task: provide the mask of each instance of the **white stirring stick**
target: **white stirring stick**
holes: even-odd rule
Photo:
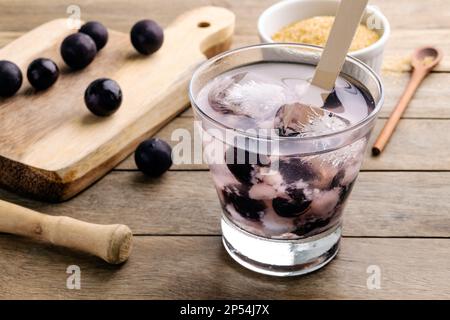
[[[342,0],[335,18],[335,20],[319,62],[316,68],[314,76],[311,85],[315,86],[324,91],[320,94],[322,98],[322,102],[324,102],[333,89],[337,78],[339,75],[345,60],[347,54],[360,22],[368,0]],[[301,112],[304,120],[317,113],[320,109],[315,108],[314,110],[302,101],[302,104],[292,104],[287,110],[283,120],[284,130],[288,127],[292,120],[293,115],[299,112],[298,108],[302,108]]]
[[[333,90],[336,80],[339,75],[357,29],[359,25],[368,0],[342,0],[340,5],[330,34],[320,60],[315,71],[312,84],[330,92]]]

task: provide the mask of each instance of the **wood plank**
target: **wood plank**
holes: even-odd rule
[[[81,8],[81,19],[94,19],[103,21],[116,30],[129,31],[132,22],[142,18],[145,13],[149,18],[156,17],[160,23],[167,24],[176,16],[183,12],[198,6],[208,5],[224,6],[234,11],[238,17],[240,29],[251,32],[256,27],[254,23],[262,11],[278,0],[173,0],[169,1],[159,0],[148,1],[130,0],[125,2],[118,0],[101,0],[93,2],[88,0],[79,0],[75,3]],[[372,0],[368,3],[377,6],[385,13],[394,29],[415,29],[450,28],[450,3],[445,0],[414,1],[408,0]],[[69,4],[54,0],[34,0],[32,7],[27,0],[3,0],[0,4],[0,10],[3,14],[0,24],[0,30],[23,31],[49,20],[70,16],[66,11]],[[20,19],[17,19],[17,12],[20,12]]]
[[[96,1],[95,4],[87,0],[83,0],[76,2],[81,10],[81,18],[86,20],[95,19],[104,22],[107,26],[127,33],[134,22],[142,17],[142,12],[150,12],[164,27],[178,15],[196,6],[211,4],[228,8],[235,12],[237,16],[237,24],[235,46],[239,46],[258,43],[256,24],[259,14],[276,0],[262,0],[258,1],[248,0],[236,0],[232,1],[222,0],[211,1],[203,0],[174,0],[169,2],[160,0],[143,2],[136,0],[126,2],[114,1]],[[432,44],[440,46],[446,52],[450,51],[450,44],[447,40],[448,30],[450,26],[450,3],[445,0],[433,0],[424,2],[405,0],[396,1],[378,0],[370,3],[377,6],[388,16],[392,29],[392,35],[386,53],[386,69],[400,71],[404,68],[404,62],[410,55],[413,49],[418,46]],[[68,17],[66,11],[68,5],[55,2],[52,6],[47,0],[34,1],[32,9],[27,2],[21,1],[7,0],[0,3],[0,12],[6,13],[0,22],[0,46],[11,39],[11,32],[18,33],[27,31],[42,23],[52,19]],[[441,64],[436,70],[443,71],[450,71],[450,57],[446,56]],[[16,12],[20,12],[20,19],[16,18]],[[6,14],[10,12],[15,14]]]
[[[443,53],[450,52],[450,42],[448,39],[449,29],[427,29],[425,30],[393,30],[387,45],[384,60],[383,69],[391,71],[404,71],[404,61],[410,57],[415,48],[428,45],[433,45],[438,47],[443,50]],[[450,69],[450,58],[447,54],[438,66],[433,70],[438,71],[443,71],[448,72]]]
[[[135,234],[177,235],[182,234],[205,235],[220,235],[219,220],[221,212],[218,199],[208,172],[202,171],[192,172],[169,172],[159,179],[146,178],[136,172],[113,172],[74,199],[60,204],[48,204],[23,198],[5,191],[0,191],[0,198],[52,215],[64,215],[94,223],[109,224],[120,223],[128,225]],[[416,237],[450,237],[450,203],[446,200],[450,191],[450,172],[361,172],[345,212],[344,235],[349,236]]]
[[[450,28],[450,3],[445,0],[412,1],[410,0],[398,0],[394,1],[390,0],[370,0],[368,4],[377,6],[387,17],[393,29],[417,29],[446,28]]]
[[[415,48],[422,45],[435,45],[439,47],[445,52],[450,52],[450,43],[447,41],[449,29],[404,30],[401,29],[397,30],[393,30],[391,37],[387,45],[383,68],[383,72],[404,72],[410,69],[408,65],[410,56]],[[232,47],[235,48],[260,43],[259,39],[257,35],[256,27],[253,27],[252,34],[240,34],[246,30],[237,29],[234,38]],[[0,31],[0,47],[10,42],[25,32]],[[445,55],[442,62],[436,67],[435,71],[446,72],[450,72],[450,57]]]
[[[388,145],[380,156],[376,157],[371,156],[371,147],[386,120],[379,120],[370,139],[366,155],[366,159],[363,165],[364,170],[450,170],[450,149],[445,146],[450,145],[450,134],[448,129],[450,125],[450,120],[423,120],[405,119],[400,121],[398,126]]]
[[[431,73],[423,82],[415,94],[402,118],[407,118],[411,119],[418,118],[435,118],[450,119],[450,110],[449,106],[450,96],[450,92],[445,85],[450,82],[450,74],[444,73]],[[382,79],[385,90],[385,101],[379,116],[381,118],[388,118],[401,96],[405,88],[409,81],[410,77],[410,73],[394,73],[390,72],[383,74]]]
[[[93,258],[75,254],[61,249],[32,243],[18,237],[0,236],[0,269],[1,299],[61,299],[65,298],[102,299],[311,299],[399,299],[450,299],[450,288],[448,284],[450,261],[450,239],[368,239],[352,238],[343,239],[342,248],[336,259],[323,269],[307,276],[285,279],[263,276],[244,269],[232,260],[223,249],[220,237],[139,237],[135,239],[134,253],[128,262],[120,267],[109,266]],[[70,265],[78,265],[81,270],[81,290],[66,290],[66,268]],[[381,269],[381,289],[369,290],[366,285],[368,277],[367,268],[374,265]]]
[[[402,119],[386,149],[380,157],[372,157],[368,148],[365,161],[363,165],[363,170],[450,170],[450,149],[444,146],[450,145],[450,135],[448,129],[450,125],[450,119]],[[191,137],[193,137],[193,118],[185,117],[178,117],[155,135],[168,142],[173,146],[179,142],[170,140],[175,129],[184,129],[188,131]],[[207,164],[181,164],[172,166],[172,170],[207,170]],[[136,170],[133,155],[132,155],[116,167],[118,170]],[[381,130],[386,120],[379,118],[368,145],[372,146],[374,141]]]

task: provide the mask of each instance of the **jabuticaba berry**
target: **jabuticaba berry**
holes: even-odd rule
[[[95,21],[90,21],[86,23],[79,29],[79,33],[83,33],[91,37],[95,43],[97,51],[100,51],[106,44],[108,40],[108,31],[104,25],[99,22]]]
[[[333,177],[332,181],[331,181],[329,189],[332,189],[341,186],[341,183],[345,176],[345,170],[339,170],[337,174]]]
[[[28,80],[33,87],[37,90],[43,90],[47,89],[53,85],[57,80],[59,76],[59,70],[55,62],[49,59],[43,58],[39,58],[32,61],[27,70],[27,76]]]
[[[289,218],[298,216],[308,211],[312,202],[306,198],[302,190],[298,189],[293,190],[287,190],[287,192],[292,198],[288,198],[278,197],[272,200],[272,205],[274,210],[279,216]]]
[[[156,138],[143,141],[138,147],[135,152],[135,162],[139,170],[145,174],[149,176],[156,177],[160,176],[168,170],[172,165],[172,150],[169,144],[164,141]]]
[[[299,236],[304,236],[309,234],[314,231],[318,231],[323,228],[329,225],[331,221],[331,218],[324,218],[326,219],[318,218],[312,218],[298,224],[296,229],[293,233]]]
[[[12,62],[4,60],[0,60],[0,97],[10,97],[14,95],[20,88],[23,80],[22,73],[18,66]]]
[[[122,101],[122,92],[120,87],[116,81],[110,79],[102,78],[94,81],[89,85],[85,92],[85,103],[88,109],[94,114],[98,116],[108,116],[116,112],[120,106]]]
[[[267,157],[263,155],[248,152],[247,150],[239,149],[235,147],[233,148],[229,148],[225,154],[225,161],[229,170],[233,174],[236,179],[242,183],[247,185],[251,185],[255,183],[256,167],[269,166],[269,161]]]
[[[259,220],[264,215],[264,211],[266,207],[263,201],[252,199],[248,196],[248,191],[242,187],[238,185],[229,185],[224,188],[223,193],[224,198],[225,202],[231,204],[238,213],[243,217],[250,220]]]
[[[71,68],[75,70],[82,69],[89,65],[94,59],[97,53],[97,48],[95,43],[93,39],[89,36],[83,33],[76,33],[68,36],[64,39],[61,45],[60,50],[61,55],[65,63]]]
[[[136,50],[140,53],[145,55],[149,55],[154,53],[160,49],[163,44],[164,40],[164,31],[155,21],[151,20],[141,20],[136,23],[132,28],[130,34],[132,44]]]
[[[356,181],[356,179],[347,185],[348,186],[343,187],[339,194],[339,200],[338,205],[341,205],[345,203],[345,202],[348,198],[351,192]]]
[[[325,109],[330,110],[328,109],[333,109],[335,112],[337,108],[342,108],[342,104],[337,95],[336,89],[333,89],[332,91],[327,97],[324,103]]]
[[[284,159],[280,159],[278,164],[279,168],[279,171],[285,182],[285,183],[289,184],[298,182],[299,180],[308,181],[314,180],[317,176],[314,171],[311,165],[303,160],[299,158],[286,158]]]
[[[240,149],[234,148],[229,148],[225,154],[225,161],[229,170],[237,180],[247,185],[251,185],[254,178],[255,171],[254,164],[257,162],[255,158],[254,163],[250,163],[250,154],[246,151]]]

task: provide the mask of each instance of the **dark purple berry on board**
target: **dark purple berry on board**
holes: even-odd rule
[[[79,32],[80,32],[87,35],[91,37],[95,43],[97,51],[100,51],[106,44],[108,40],[108,32],[105,26],[102,24],[96,21],[91,21],[86,23],[80,28]]]
[[[229,185],[224,188],[223,193],[224,198],[226,203],[230,203],[239,214],[243,217],[250,220],[259,220],[264,215],[264,211],[266,207],[263,201],[251,199],[248,194],[248,191],[238,185]]]
[[[163,44],[164,38],[164,33],[162,28],[155,22],[151,20],[141,20],[135,24],[132,28],[130,33],[131,39],[132,44],[137,51],[142,54],[147,55],[151,54],[159,50]]]
[[[23,79],[22,74],[18,66],[12,62],[4,60],[0,60],[0,97],[9,97],[14,95],[20,88],[22,84]]]
[[[56,64],[52,60],[43,58],[38,58],[32,62],[29,66],[27,70],[27,76],[28,80],[33,87],[37,90],[44,90],[52,86],[57,80],[59,76],[59,70]]]
[[[93,61],[96,55],[97,51],[96,45],[93,39],[89,36],[83,33],[76,33],[68,36],[64,39],[61,45],[60,51],[63,59],[66,64],[71,68],[76,70],[85,68],[87,66]]]
[[[84,97],[87,108],[94,114],[98,116],[108,116],[116,112],[120,106],[122,101],[122,92],[120,87],[116,81],[110,79],[102,78],[92,82],[88,87],[85,92],[85,96]]]
[[[138,147],[135,152],[135,162],[139,170],[145,174],[149,176],[156,177],[160,176],[168,170],[172,165],[172,156],[171,158],[172,151],[171,147],[164,141],[160,139],[150,139],[142,142]]]

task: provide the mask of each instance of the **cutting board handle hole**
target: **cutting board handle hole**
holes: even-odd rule
[[[207,28],[211,26],[212,25],[208,22],[204,21],[200,22],[199,22],[197,26],[200,28]]]

